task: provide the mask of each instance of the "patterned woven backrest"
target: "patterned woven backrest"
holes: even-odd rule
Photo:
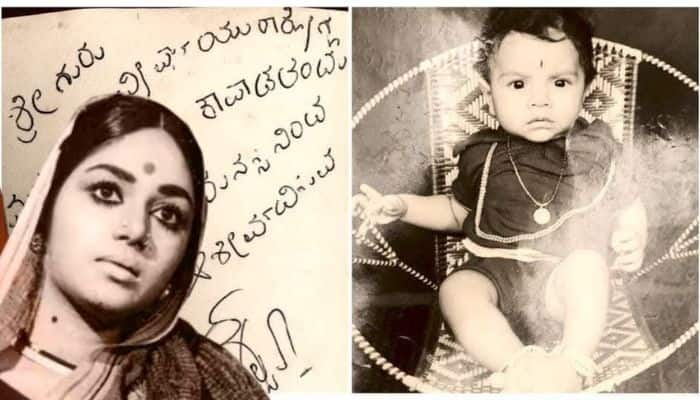
[[[486,127],[497,128],[499,122],[485,110],[486,102],[478,84],[478,75],[474,69],[470,46],[462,46],[444,53],[428,61],[430,65],[426,72],[433,168],[433,186],[435,194],[446,194],[450,192],[450,186],[457,174],[457,158],[452,157],[452,150],[455,143]],[[616,43],[595,38],[593,42],[594,52],[594,64],[597,74],[585,93],[584,108],[580,115],[590,122],[594,119],[602,119],[611,126],[614,138],[628,146],[632,141],[638,63],[641,61],[641,51]],[[436,263],[439,278],[444,278],[453,266],[464,261],[467,256],[458,238],[438,236],[436,246]]]

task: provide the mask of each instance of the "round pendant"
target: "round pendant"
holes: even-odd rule
[[[538,208],[537,208],[533,214],[533,218],[536,223],[540,225],[544,225],[546,224],[550,221],[551,217],[550,213],[546,208],[542,207]]]

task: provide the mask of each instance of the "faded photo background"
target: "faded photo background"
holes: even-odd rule
[[[659,258],[697,215],[697,140],[697,94],[668,74],[643,61],[639,67],[634,145],[640,156],[638,169],[649,216],[649,241],[646,262]],[[478,33],[487,9],[353,9],[353,11],[353,113],[387,84],[424,60],[471,40]],[[432,194],[426,81],[422,75],[411,80],[388,96],[367,115],[353,132],[353,193],[358,193],[360,183],[367,183],[383,193],[401,193]],[[353,270],[353,322],[384,357],[407,372],[415,373],[434,344],[441,319],[435,293],[404,273],[392,268],[372,269],[356,265]],[[698,78],[697,9],[592,9],[596,36],[642,50],[676,67],[694,80]],[[698,320],[697,256],[660,266],[632,285],[632,299],[640,304],[652,334],[660,346],[668,344]],[[697,337],[667,360],[627,382],[622,389],[633,392],[698,392]],[[435,281],[433,233],[398,222],[381,228],[387,238],[403,260]],[[374,365],[361,352],[353,348],[353,390],[357,392],[399,392],[407,389]]]

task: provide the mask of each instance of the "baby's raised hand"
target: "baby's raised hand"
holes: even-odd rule
[[[611,245],[617,256],[611,268],[629,272],[636,271],[641,267],[647,240],[647,229],[646,210],[641,202],[638,198],[631,206],[621,211],[616,220],[611,240]]]
[[[363,236],[372,225],[379,224],[386,224],[395,221],[405,215],[407,207],[404,201],[397,195],[383,195],[368,185],[362,184],[360,188],[361,193],[353,196],[352,201],[353,212],[359,211],[363,213],[366,218],[358,230],[358,234]]]

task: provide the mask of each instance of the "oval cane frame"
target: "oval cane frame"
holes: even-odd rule
[[[372,109],[389,95],[405,83],[430,69],[445,65],[457,55],[470,49],[471,43],[453,48],[424,61],[392,81],[365,103],[353,116],[352,123],[353,130]],[[615,387],[667,358],[698,333],[700,323],[697,321],[675,340],[650,356],[638,365],[611,378],[585,389],[584,392],[612,392]],[[353,264],[362,264],[383,267],[395,267],[404,271],[434,291],[438,290],[438,285],[422,274],[401,261],[376,227],[372,226],[369,230],[379,243],[368,240],[353,229],[352,234],[357,243],[366,245],[387,259],[383,261],[352,257]],[[427,393],[442,391],[420,378],[409,374],[397,367],[383,356],[352,323],[352,340],[361,351],[380,368],[396,380],[403,383],[409,390]],[[637,271],[629,277],[627,283],[632,283],[655,268],[669,261],[697,255],[699,250],[688,248],[698,241],[698,234],[690,235],[698,226],[697,216],[664,255]],[[593,38],[593,46],[603,46],[607,45],[621,47],[630,52],[639,52],[641,61],[647,62],[677,79],[693,91],[698,93],[698,84],[688,76],[669,64],[649,54],[613,42],[598,38]],[[353,209],[355,216],[359,216],[360,212]]]

